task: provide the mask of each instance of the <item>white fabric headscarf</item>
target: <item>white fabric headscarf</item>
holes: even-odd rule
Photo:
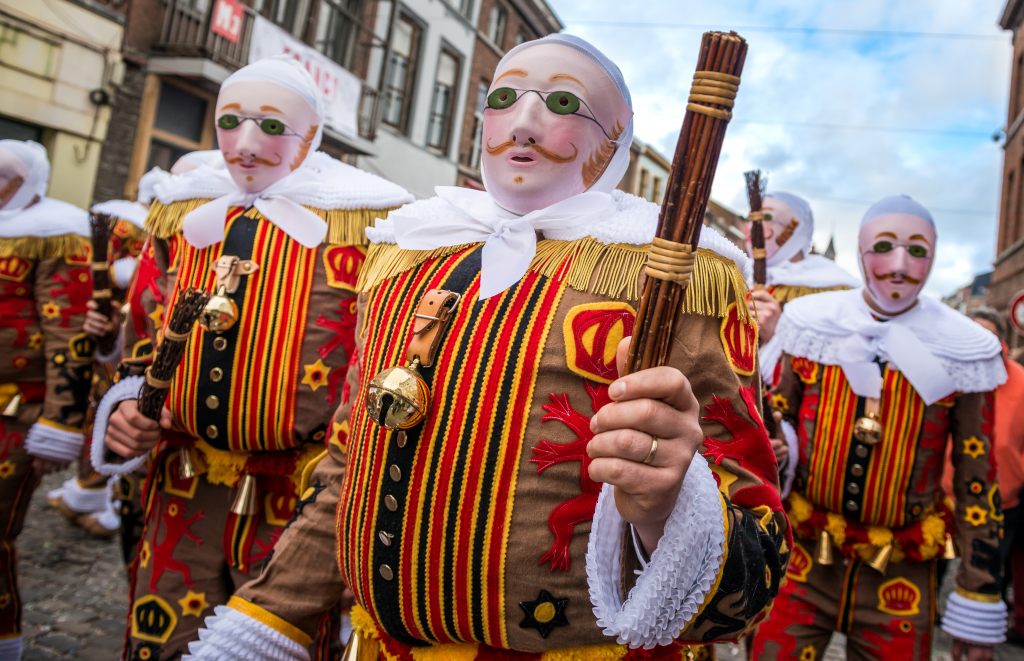
[[[803,198],[787,192],[773,192],[766,195],[765,199],[775,199],[784,203],[791,209],[798,224],[797,228],[787,241],[771,256],[766,259],[767,266],[772,267],[786,263],[799,253],[807,254],[813,237],[814,225],[814,219],[810,206]]]
[[[25,170],[24,182],[3,208],[0,213],[8,213],[21,211],[29,205],[35,198],[43,198],[47,191],[50,172],[50,168],[45,147],[33,141],[22,141],[5,139],[0,141],[0,149],[4,149],[14,155],[22,164]]]
[[[629,165],[629,151],[633,134],[632,115],[617,142],[617,148],[604,172],[587,191],[523,215],[516,214],[501,207],[489,193],[460,187],[436,187],[435,194],[463,213],[450,215],[446,220],[426,223],[416,214],[394,211],[383,224],[385,233],[391,231],[388,225],[393,224],[396,241],[403,249],[426,250],[466,243],[483,242],[479,298],[484,299],[504,291],[524,277],[536,253],[537,232],[571,231],[615,212],[615,203],[611,195]],[[613,82],[618,92],[631,110],[631,96],[619,68],[587,41],[571,35],[555,34],[518,45],[507,53],[497,65],[496,72],[512,57],[525,49],[552,43],[567,46],[582,53],[596,63]],[[485,189],[488,181],[486,167],[481,167]]]
[[[150,205],[156,196],[156,187],[169,179],[170,173],[158,167],[154,167],[140,178],[138,188],[137,201],[144,205]]]
[[[327,235],[327,224],[323,219],[296,201],[297,194],[304,187],[305,167],[310,155],[315,153],[322,139],[324,111],[324,102],[318,87],[308,72],[293,59],[285,55],[258,61],[240,69],[227,78],[222,85],[222,90],[241,82],[256,82],[276,84],[295,93],[317,112],[318,128],[306,153],[306,159],[301,166],[259,193],[251,194],[240,190],[226,169],[216,169],[206,166],[200,168],[204,176],[204,189],[216,191],[216,198],[186,215],[182,223],[183,237],[194,246],[201,249],[224,239],[224,221],[229,207],[237,205],[252,206],[291,237],[307,248],[317,247]]]

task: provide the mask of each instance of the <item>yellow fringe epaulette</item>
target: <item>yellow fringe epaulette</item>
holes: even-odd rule
[[[70,233],[60,235],[44,237],[32,237],[0,238],[0,257],[8,257],[15,256],[27,259],[43,259],[72,254],[82,254],[90,244],[89,239],[78,234]]]
[[[365,233],[366,228],[373,226],[378,218],[384,218],[397,207],[322,210],[310,207],[305,207],[326,221],[328,225],[327,243],[341,245],[368,245]],[[165,239],[180,232],[184,217],[193,210],[209,201],[205,199],[194,199],[176,202],[165,205],[155,201],[150,208],[146,223],[146,231],[158,238]],[[262,217],[254,208],[253,213],[255,217]]]
[[[795,286],[780,285],[772,287],[772,295],[779,304],[785,304],[795,299],[808,295],[832,291],[849,290],[848,286],[840,286],[821,288],[816,288],[801,286]]]
[[[529,268],[537,274],[566,280],[566,285],[575,290],[613,298],[634,301],[639,300],[641,275],[647,260],[648,247],[623,244],[605,244],[589,237],[571,241],[546,240],[538,243],[537,252]],[[731,260],[707,249],[697,249],[693,271],[684,302],[685,313],[725,318],[731,302],[745,300],[747,288],[743,275]],[[370,244],[366,259],[360,271],[357,291],[369,291],[385,280],[405,272],[430,259],[443,257],[468,248],[472,243],[423,251],[403,250],[395,244]],[[747,305],[738,305],[737,309],[742,322],[747,320]]]

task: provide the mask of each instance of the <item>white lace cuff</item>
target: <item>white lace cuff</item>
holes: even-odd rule
[[[799,463],[799,443],[797,433],[795,429],[790,422],[786,420],[782,420],[780,426],[782,432],[788,448],[788,456],[787,461],[782,470],[782,491],[781,496],[783,499],[787,497],[791,491],[797,467]]]
[[[110,501],[110,492],[106,484],[98,488],[83,488],[76,477],[71,477],[62,484],[60,488],[52,490],[46,496],[53,499],[60,498],[69,509],[78,513],[93,513],[102,512],[107,506]]]
[[[615,637],[619,644],[648,648],[671,644],[692,621],[712,588],[724,559],[725,531],[722,499],[715,479],[704,457],[697,453],[692,461],[662,537],[623,604],[621,596],[622,549],[626,526],[615,506],[613,488],[606,484],[602,489],[593,519],[586,560],[589,590],[598,624],[608,636]]]
[[[1004,642],[1005,638],[1007,611],[1005,603],[1001,600],[994,602],[975,601],[954,590],[948,598],[941,625],[942,630],[954,638],[981,645],[994,645]]]
[[[262,622],[228,606],[216,606],[213,615],[206,618],[204,627],[198,631],[198,640],[189,644],[189,653],[183,657],[183,661],[309,661],[310,656],[306,648],[282,633]]]
[[[105,439],[110,415],[118,404],[129,399],[137,399],[141,388],[145,381],[143,376],[128,376],[119,381],[110,388],[97,406],[94,423],[92,441],[90,449],[90,457],[93,467],[98,473],[108,476],[121,476],[132,472],[144,464],[149,454],[145,454],[121,462],[109,463],[105,461]]]
[[[79,431],[64,427],[41,418],[30,428],[25,441],[25,450],[32,456],[57,462],[69,463],[78,458],[85,436]]]

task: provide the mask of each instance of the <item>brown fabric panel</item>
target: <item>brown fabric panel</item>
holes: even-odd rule
[[[0,383],[41,382],[46,378],[44,347],[39,340],[41,331],[35,301],[35,273],[38,260],[14,256],[0,258],[3,276],[0,280],[0,304],[4,304],[4,311],[0,316],[0,345],[4,359],[0,361]]]
[[[64,256],[39,260],[35,272],[36,305],[44,340],[43,346],[46,362],[46,396],[42,417],[65,426],[82,429],[88,404],[88,394],[90,387],[92,354],[94,343],[84,332],[85,302],[91,298],[92,282],[88,264],[70,264]],[[61,309],[55,314],[49,308],[55,304]]]
[[[991,436],[994,417],[993,393],[971,393],[958,396],[952,414],[952,461],[954,469],[955,521],[957,546],[962,559],[957,576],[957,585],[968,591],[994,595],[998,595],[1002,572],[998,549],[1003,517],[1000,504]],[[980,494],[971,492],[970,484],[979,482],[984,485]]]

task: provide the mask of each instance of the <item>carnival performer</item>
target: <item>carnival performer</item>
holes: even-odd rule
[[[137,200],[110,200],[92,205],[90,213],[109,219],[110,226],[107,268],[110,275],[112,305],[120,308],[134,273],[146,236],[144,226],[149,206],[155,196],[155,187],[170,175],[164,170],[154,167],[139,179]],[[114,506],[112,488],[118,480],[98,473],[91,466],[89,442],[85,442],[79,459],[77,474],[46,494],[48,504],[61,512],[70,523],[81,528],[94,537],[109,538],[117,534],[121,527],[119,512]],[[94,356],[93,377],[89,411],[86,417],[86,435],[91,429],[95,406],[113,383],[120,356],[119,342],[112,342],[110,354],[104,355],[99,344]],[[99,313],[95,301],[89,301],[84,330],[96,339],[118,333],[119,317],[112,319]]]
[[[237,71],[223,83],[216,105],[217,136],[227,169],[200,166],[157,187],[160,209],[155,204],[146,223],[151,236],[134,283],[126,322],[124,374],[98,406],[92,460],[101,473],[125,473],[149,460],[145,531],[133,573],[128,657],[158,659],[177,658],[211,608],[222,603],[269,558],[281,529],[294,515],[301,475],[313,458],[324,451],[328,426],[354,347],[356,277],[365,253],[365,228],[371,220],[413,199],[397,186],[317,152],[325,120],[320,92],[308,73],[292,59],[261,60]],[[159,424],[140,415],[137,403],[143,368],[148,364],[167,320],[186,287],[215,292],[204,314],[206,322],[185,340],[183,360],[169,383],[168,398]],[[336,619],[323,618],[322,644],[337,646]],[[106,446],[129,461],[108,464],[102,450]]]
[[[266,570],[212,617],[191,651],[199,659],[306,659],[317,619],[338,599],[339,571],[356,598],[349,654],[360,659],[684,659],[688,643],[734,639],[760,617],[777,589],[784,564],[787,525],[781,511],[775,463],[757,407],[756,330],[744,304],[747,259],[721,235],[704,230],[669,366],[618,376],[633,323],[641,273],[657,222],[658,206],[613,189],[627,168],[633,126],[630,95],[617,66],[584,40],[560,34],[521,44],[500,60],[488,93],[483,125],[485,192],[439,186],[436,197],[404,207],[367,232],[373,242],[361,273],[358,366],[349,371],[327,456],[317,466],[295,522],[285,531]],[[722,325],[738,325],[748,343],[723,345]]]
[[[23,526],[32,493],[43,474],[63,467],[78,457],[83,441],[83,426],[88,400],[94,342],[82,328],[92,287],[88,213],[65,202],[46,197],[50,171],[45,148],[31,141],[0,140],[0,525],[0,659],[19,659],[21,655],[21,599],[17,585],[15,541]]]
[[[766,194],[763,202],[765,245],[767,269],[767,289],[752,291],[749,304],[752,314],[756,314],[759,326],[759,337],[762,344],[768,342],[774,334],[776,325],[786,303],[802,296],[821,292],[856,288],[860,286],[860,280],[826,257],[810,253],[815,223],[809,202],[796,195],[780,191]],[[751,254],[749,226],[746,239],[747,251]]]
[[[906,195],[877,201],[865,214],[859,230],[859,255],[865,287],[801,298],[787,304],[775,336],[762,353],[768,363],[782,363],[781,380],[773,395],[773,407],[784,415],[782,430],[798,440],[799,462],[794,488],[786,503],[796,537],[784,585],[767,620],[756,630],[753,659],[821,659],[834,630],[846,634],[848,659],[929,659],[936,606],[936,558],[955,546],[962,556],[954,590],[945,605],[942,626],[954,639],[953,659],[992,659],[992,645],[1003,641],[1007,613],[1000,599],[999,537],[1002,517],[992,451],[994,415],[992,391],[1006,378],[999,342],[992,334],[940,302],[920,295],[934,262],[937,232],[930,212]],[[952,443],[956,499],[955,510],[947,508],[940,485],[947,442]]]

